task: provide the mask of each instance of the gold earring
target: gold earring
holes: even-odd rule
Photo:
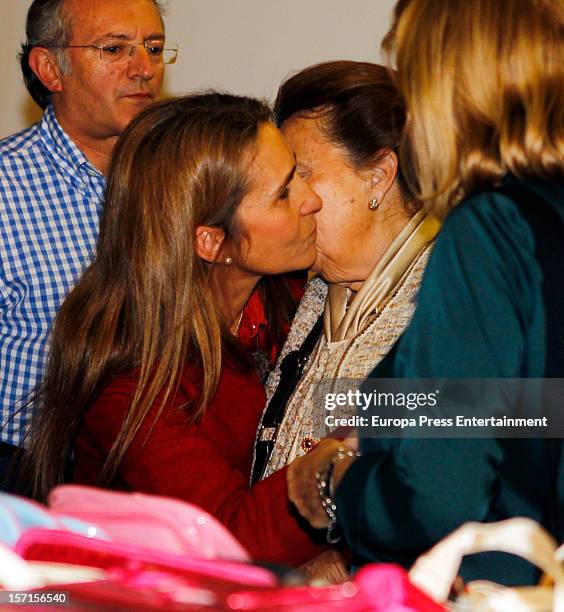
[[[228,266],[232,265],[233,261],[234,260],[230,257],[226,257],[224,260],[224,265]]]
[[[372,198],[369,202],[369,209],[374,211],[375,210],[378,208],[379,204],[377,198]]]

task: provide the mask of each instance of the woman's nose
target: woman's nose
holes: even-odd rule
[[[300,211],[303,216],[316,213],[320,211],[322,207],[322,201],[318,195],[310,188],[308,184],[304,180],[304,184],[305,192]]]

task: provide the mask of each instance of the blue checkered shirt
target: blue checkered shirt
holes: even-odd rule
[[[40,381],[44,370],[49,332],[53,319],[63,300],[92,258],[98,234],[98,225],[105,179],[90,163],[57,122],[52,108],[48,106],[41,121],[26,130],[0,141],[0,405],[2,422],[1,441],[20,446],[30,417],[32,406],[26,404],[32,391]]]

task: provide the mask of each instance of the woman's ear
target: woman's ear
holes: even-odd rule
[[[216,263],[219,256],[225,239],[225,233],[223,229],[211,226],[198,226],[196,229],[195,250],[197,255],[203,260],[210,263]]]
[[[43,47],[33,47],[30,52],[28,62],[31,69],[44,86],[52,93],[62,92],[61,72],[57,61],[54,55],[50,50]]]
[[[370,174],[371,190],[370,194],[372,198],[375,198],[379,203],[382,202],[388,192],[394,183],[398,171],[399,163],[396,153],[390,150],[379,157],[373,162],[369,170]]]

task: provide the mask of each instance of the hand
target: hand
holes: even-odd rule
[[[343,446],[358,453],[359,446],[358,433],[356,429],[353,429],[350,434],[347,438],[343,440],[342,445]]]
[[[321,500],[317,486],[315,475],[317,471],[324,468],[339,448],[345,445],[341,440],[327,439],[321,441],[310,453],[297,459],[289,465],[287,473],[288,493],[290,501],[295,505],[299,513],[315,528],[323,528],[329,525],[329,517],[321,505]],[[336,486],[354,459],[346,457],[335,466],[334,482]]]
[[[299,569],[307,578],[309,584],[313,584],[319,586],[330,584],[341,584],[350,578],[349,565],[343,554],[334,549],[330,549],[322,553],[299,567]]]

